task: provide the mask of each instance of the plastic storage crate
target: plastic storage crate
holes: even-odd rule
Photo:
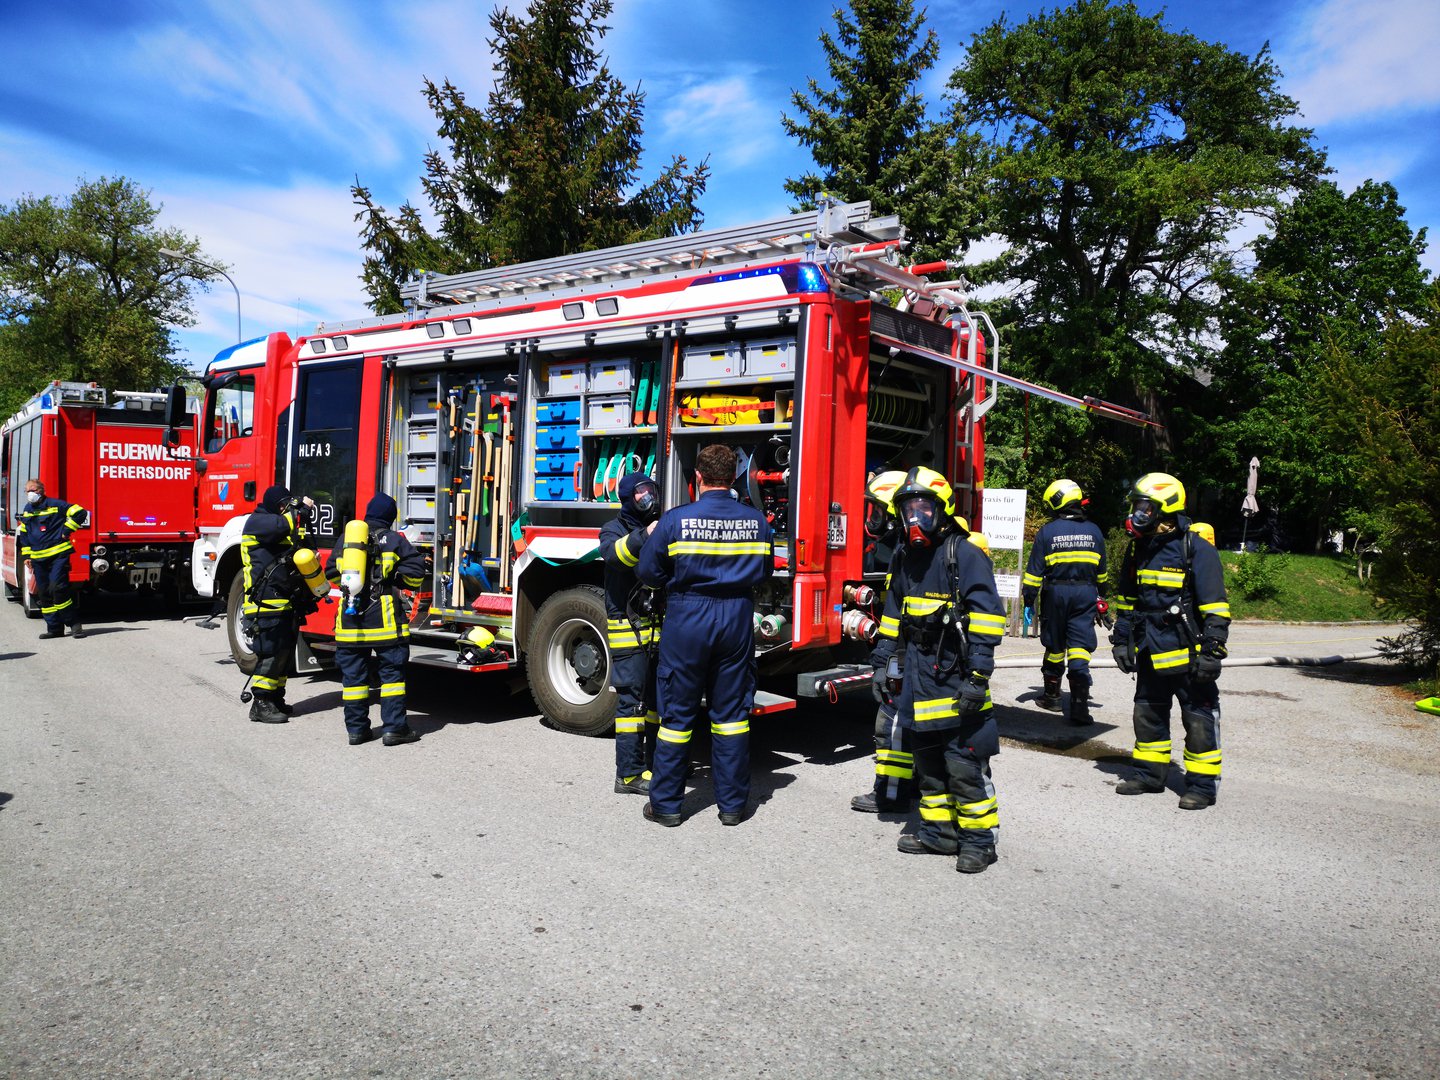
[[[742,349],[738,341],[720,345],[687,348],[684,353],[682,367],[682,378],[686,381],[700,381],[738,377],[742,374]]]
[[[584,362],[556,363],[549,364],[546,373],[546,394],[553,395],[581,393],[586,387],[587,367]]]
[[[774,340],[750,342],[746,344],[744,355],[744,374],[749,375],[793,375],[795,371],[796,343],[793,339],[778,339]]]
[[[627,359],[622,360],[603,360],[591,361],[588,366],[588,388],[590,392],[610,393],[630,391],[633,381],[632,363]]]
[[[580,416],[580,399],[577,397],[554,400],[543,400],[536,403],[537,423],[544,424],[578,423]]]
[[[590,429],[612,429],[633,426],[633,408],[629,395],[615,395],[588,397],[586,405],[586,427]]]

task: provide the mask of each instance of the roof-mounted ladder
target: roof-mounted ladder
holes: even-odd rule
[[[772,262],[816,253],[833,244],[869,244],[898,241],[903,233],[897,217],[871,218],[871,203],[867,201],[825,206],[819,211],[726,229],[704,231],[531,262],[442,276],[424,273],[400,287],[401,298],[419,308],[531,295],[612,282],[632,281],[654,275]]]

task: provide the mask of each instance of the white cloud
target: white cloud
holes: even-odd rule
[[[704,143],[716,159],[723,159],[728,168],[742,168],[772,154],[780,143],[778,110],[757,100],[751,92],[751,81],[745,74],[733,74],[725,77],[693,85],[675,94],[660,114],[660,137],[666,143]]]
[[[1308,123],[1323,124],[1397,110],[1430,108],[1440,104],[1440,5],[1433,0],[1329,0],[1313,8],[1297,5],[1305,21],[1296,37],[1276,52],[1281,68],[1288,73],[1287,92],[1295,97]]]

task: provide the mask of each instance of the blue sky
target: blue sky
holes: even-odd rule
[[[49,4],[4,0],[0,56],[0,204],[26,194],[68,196],[82,177],[129,176],[165,206],[161,221],[199,238],[206,252],[227,264],[240,291],[246,337],[365,315],[349,186],[356,176],[391,210],[407,199],[423,206],[418,180],[424,150],[441,145],[420,92],[422,77],[450,80],[479,102],[492,84],[487,1],[387,3],[334,0],[55,0]],[[712,177],[702,204],[708,227],[725,227],[787,212],[782,181],[808,167],[808,155],[783,135],[778,116],[808,77],[825,78],[818,33],[833,28],[830,0],[618,0],[604,47],[615,75],[648,93],[645,142],[652,163],[678,153],[711,160]],[[1266,41],[1345,190],[1370,177],[1395,183],[1412,226],[1432,229],[1428,268],[1440,264],[1440,2],[1425,0],[1180,0],[1165,6],[1168,24],[1253,55]],[[927,17],[941,38],[943,54],[925,89],[933,110],[971,35],[1003,13],[1013,22],[1054,3],[933,0]],[[200,325],[180,336],[184,356],[196,368],[235,339],[235,294],[223,284],[199,298]]]

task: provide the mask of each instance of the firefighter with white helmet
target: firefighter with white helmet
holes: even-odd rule
[[[894,558],[878,643],[872,658],[877,686],[898,674],[903,680],[894,701],[898,724],[910,731],[920,798],[920,824],[915,834],[902,836],[896,846],[903,853],[955,855],[959,872],[980,873],[996,860],[997,804],[989,760],[1000,749],[989,690],[994,650],[1004,635],[1005,617],[990,561],[978,546],[965,542],[968,526],[958,514],[954,490],[942,474],[924,467],[912,469],[892,500],[904,545]]]
[[[1025,607],[1033,610],[1039,597],[1043,602],[1041,628],[1043,692],[1039,704],[1046,709],[1060,709],[1060,678],[1067,669],[1070,694],[1069,722],[1082,726],[1091,723],[1089,704],[1091,684],[1090,661],[1098,640],[1094,628],[1099,589],[1107,581],[1106,539],[1099,527],[1086,519],[1084,491],[1073,481],[1061,478],[1048,485],[1042,500],[1053,516],[1035,535],[1021,586]]]
[[[1220,558],[1214,546],[1191,528],[1185,510],[1185,488],[1174,476],[1153,472],[1138,479],[1129,497],[1134,534],[1120,572],[1114,604],[1117,617],[1111,640],[1116,665],[1137,678],[1133,715],[1135,742],[1132,758],[1137,773],[1116,787],[1117,794],[1134,795],[1164,791],[1172,753],[1170,722],[1172,701],[1178,701],[1185,734],[1185,790],[1178,805],[1183,809],[1202,809],[1215,803],[1221,771],[1220,709],[1216,682],[1226,655],[1230,615]]]

